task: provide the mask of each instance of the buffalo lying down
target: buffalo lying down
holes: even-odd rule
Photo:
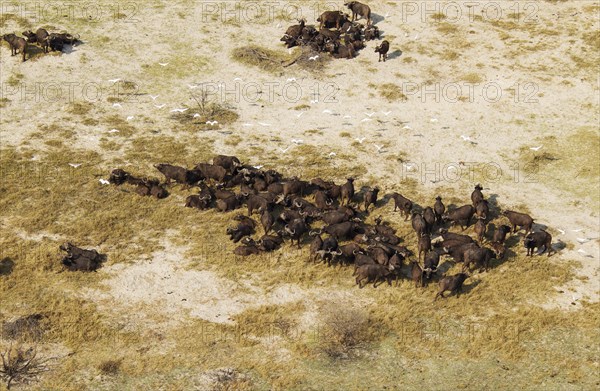
[[[67,256],[62,259],[62,263],[69,271],[96,271],[106,259],[106,255],[101,254],[94,250],[90,250],[82,249],[68,242],[58,247],[63,251],[67,252]]]

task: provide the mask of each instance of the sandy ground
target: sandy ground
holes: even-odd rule
[[[515,179],[513,169],[521,148],[542,147],[550,135],[561,139],[585,127],[598,130],[598,77],[575,66],[568,54],[581,49],[579,42],[581,32],[598,30],[598,14],[585,9],[596,2],[539,3],[532,20],[558,32],[558,36],[532,33],[525,29],[501,30],[523,46],[539,46],[538,50],[526,50],[504,40],[499,30],[486,21],[470,21],[465,15],[454,24],[460,31],[455,34],[438,31],[439,25],[429,17],[405,16],[404,2],[370,2],[377,15],[377,25],[392,45],[390,60],[379,63],[373,49],[378,42],[370,42],[355,60],[335,60],[321,72],[313,73],[291,66],[276,75],[232,61],[230,51],[249,42],[286,53],[279,39],[289,22],[279,19],[256,22],[204,19],[201,2],[153,2],[138,6],[133,24],[106,16],[94,25],[80,20],[55,20],[39,23],[80,32],[84,44],[61,56],[46,56],[21,64],[4,44],[0,52],[0,80],[9,104],[0,111],[0,145],[19,146],[28,139],[30,148],[45,148],[40,141],[30,137],[45,123],[76,131],[73,147],[100,150],[102,137],[124,144],[129,140],[105,124],[87,126],[66,112],[71,102],[92,101],[96,116],[116,115],[135,127],[135,136],[176,134],[181,141],[202,142],[203,138],[216,139],[215,153],[227,153],[257,145],[283,158],[297,147],[292,138],[317,147],[323,155],[346,153],[355,156],[352,162],[366,166],[367,174],[358,182],[379,183],[402,192],[402,180],[416,178],[418,199],[453,190],[466,200],[475,181],[464,174],[456,182],[445,172],[428,173],[424,181],[419,174],[426,169],[472,161],[480,166],[493,163],[502,169],[501,178],[482,180],[487,194],[497,194],[501,205],[508,208],[526,204],[537,223],[552,227],[557,241],[573,244],[549,260],[540,256],[540,262],[580,261],[579,274],[590,277],[587,281],[574,280],[563,296],[554,296],[543,306],[573,308],[571,302],[584,298],[597,302],[600,285],[598,275],[600,258],[597,196],[578,197],[539,174],[532,183]],[[314,295],[294,286],[282,285],[268,293],[248,282],[234,283],[206,271],[187,271],[182,249],[165,243],[168,249],[132,265],[113,265],[100,272],[109,274],[105,290],[88,293],[104,303],[119,303],[125,310],[132,305],[147,304],[161,308],[169,315],[184,313],[214,322],[229,322],[229,317],[254,306],[314,299]],[[214,99],[232,105],[240,116],[236,123],[194,133],[175,133],[171,110],[187,107],[194,112],[194,102],[189,95],[198,82],[221,87]],[[116,105],[107,99],[125,80],[135,83],[138,95]],[[376,89],[385,82],[402,86],[408,100],[386,101]],[[57,99],[50,98],[50,80],[58,83],[61,93]],[[243,141],[235,147],[224,143],[229,134],[239,135]],[[450,50],[459,54],[456,60],[441,59],[439,53]],[[289,159],[289,169],[302,176],[303,168]],[[458,84],[466,101],[455,101],[453,92]],[[468,89],[469,74],[476,74],[480,84]],[[18,73],[23,75],[16,87],[7,83]],[[251,164],[266,164],[263,156],[253,156]],[[120,152],[102,151],[108,162]],[[497,102],[490,98],[495,87],[502,96]],[[100,99],[94,99],[93,88],[100,88]],[[308,23],[315,22],[306,5]],[[508,5],[501,2],[507,22]],[[398,155],[414,165],[397,162]],[[519,98],[510,91],[518,84]],[[255,90],[264,91],[259,100],[255,98]],[[578,52],[583,56],[595,56],[590,52]],[[9,24],[3,31],[19,28]],[[305,110],[293,110],[303,103]]]

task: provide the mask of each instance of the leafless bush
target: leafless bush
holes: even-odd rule
[[[38,375],[48,370],[47,363],[49,359],[43,360],[37,357],[37,351],[35,347],[31,347],[27,349],[20,347],[13,348],[12,343],[8,349],[1,353],[2,365],[0,368],[0,377],[6,384],[8,390],[13,383],[28,383],[37,379]]]
[[[369,337],[368,315],[362,310],[351,308],[346,308],[332,305],[326,312],[323,319],[320,337],[320,345],[325,353],[332,358],[340,359],[353,357],[360,348],[364,346]]]

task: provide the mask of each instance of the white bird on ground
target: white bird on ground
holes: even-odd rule
[[[319,57],[319,55],[317,55],[309,57],[309,60],[312,61],[316,61]]]
[[[113,84],[118,82],[122,80],[123,79],[118,78],[117,79],[107,80],[112,83],[113,83]]]
[[[298,145],[303,143],[304,141],[300,139],[292,139],[291,142]]]
[[[305,112],[301,112],[298,114],[297,115],[298,118],[302,116],[304,113]]]
[[[168,65],[170,63],[157,63],[161,66],[164,67]]]
[[[556,228],[558,229],[557,230],[562,234],[565,234],[565,231],[561,229]]]
[[[332,111],[328,109],[324,109],[322,113],[332,114]]]
[[[281,22],[279,22],[276,27],[279,28],[281,28]]]
[[[174,109],[169,112],[175,112],[182,113],[188,110],[188,108],[176,108],[178,109]]]
[[[285,153],[289,150],[290,146],[288,146],[288,147],[284,149],[280,148],[278,149],[283,153]]]
[[[403,163],[404,167],[406,167],[407,171],[414,171],[414,164],[409,164]]]
[[[152,95],[149,95],[154,102],[159,96],[160,95],[154,95],[156,96]]]
[[[530,150],[537,151],[543,147],[541,146],[537,146],[539,147],[530,147]]]
[[[369,118],[365,118],[360,121],[362,122],[371,121],[371,119]]]
[[[387,116],[392,112],[390,111],[386,112],[382,111],[380,112],[386,116]]]
[[[215,126],[214,125],[218,124],[218,121],[214,120],[212,121],[206,121],[206,125],[207,124],[211,126]]]
[[[342,118],[351,118],[351,116],[350,115],[346,115]]]
[[[83,164],[81,163],[68,163],[69,165],[70,166],[74,168],[77,168],[81,166]]]
[[[401,129],[412,130],[412,128],[410,126],[406,125]]]
[[[316,100],[311,100],[310,102],[311,104],[315,104],[318,103],[318,99]]]
[[[385,147],[378,145],[374,144],[374,145],[378,151],[378,152],[382,152],[380,151]]]
[[[472,142],[470,143],[475,143],[470,137],[465,135],[461,135],[460,137],[465,141]]]
[[[107,180],[103,179],[99,179],[99,182],[103,185],[108,185],[110,182]]]
[[[592,239],[588,238],[576,238],[578,242],[582,244],[590,241]]]
[[[193,118],[196,118],[202,116],[198,113],[195,113],[193,116]]]
[[[107,132],[109,133],[117,133],[120,131],[116,129],[112,129]]]
[[[292,48],[289,48],[288,50],[288,54],[292,54]]]
[[[156,108],[161,109],[166,106],[166,104],[163,104],[159,105],[155,105]]]
[[[294,77],[290,78],[289,78],[285,81],[288,82],[295,82],[296,80],[296,78]]]
[[[264,167],[264,165],[255,165],[257,166],[254,166],[252,167],[259,170]]]
[[[578,249],[578,253],[579,252],[583,254],[587,254],[587,252],[582,249]]]
[[[134,116],[128,116],[126,119],[129,121],[134,119]]]
[[[435,123],[438,122],[438,119],[434,118],[431,118],[430,121],[431,123]]]
[[[354,140],[359,142],[361,145],[363,142],[366,138],[367,137],[363,137],[361,138],[355,138]]]
[[[386,12],[385,16],[384,14],[384,18],[387,18],[389,16],[389,12]]]
[[[365,113],[365,115],[366,115],[370,118],[371,117],[376,113],[374,112],[370,112],[372,113]]]
[[[336,154],[335,152],[334,152],[330,152],[328,155],[330,158],[337,155]]]
[[[115,107],[119,107],[120,108],[123,106],[119,103],[115,103],[111,106]]]

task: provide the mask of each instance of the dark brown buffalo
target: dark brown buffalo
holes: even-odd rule
[[[426,223],[426,230],[430,235],[433,231],[434,225],[435,225],[436,219],[435,213],[431,207],[426,207],[423,212],[422,216]]]
[[[445,212],[445,206],[442,201],[442,199],[440,196],[436,196],[436,201],[434,205],[434,210],[436,218],[437,223],[441,223],[442,219],[442,216]]]
[[[369,6],[365,4],[361,3],[357,1],[351,1],[343,4],[351,10],[352,16],[351,21],[354,21],[358,19],[358,16],[363,17],[367,20],[367,25],[371,25],[371,10]]]
[[[375,51],[375,52],[379,53],[379,62],[381,62],[382,57],[384,62],[387,60],[387,54],[389,50],[389,42],[385,39],[380,45],[376,46]]]
[[[22,62],[26,62],[27,42],[24,38],[16,36],[17,35],[10,33],[12,34],[6,34],[1,37],[5,40],[9,45],[11,49],[11,56],[16,55],[20,51],[22,55]]]
[[[98,253],[96,250],[89,250],[80,248],[68,242],[58,247],[63,251],[67,252],[67,256],[62,259],[62,263],[69,271],[96,271],[106,259],[106,255]]]
[[[220,166],[204,163],[200,163],[195,166],[195,170],[199,170],[203,177],[211,179],[217,182],[222,183],[227,175],[227,170]]]
[[[502,225],[497,227],[494,233],[492,241],[495,243],[500,243],[500,244],[504,243],[507,234],[511,231],[511,227],[506,225]]]
[[[471,249],[476,249],[480,247],[475,243],[465,243],[467,244],[458,245],[454,247],[449,248],[444,246],[444,250],[452,257],[454,262],[464,262],[464,256],[467,251]]]
[[[520,227],[520,229],[525,229],[527,235],[532,229],[533,222],[533,218],[526,214],[508,210],[503,212],[503,215],[508,218],[513,228],[513,232],[517,232],[517,227]]]
[[[451,276],[447,276],[440,280],[439,285],[439,290],[434,299],[434,302],[439,297],[445,298],[446,297],[442,294],[446,291],[450,291],[452,295],[452,293],[456,293],[456,296],[459,297],[462,291],[462,287],[464,282],[469,276],[465,273],[461,273]]]
[[[357,268],[356,273],[356,282],[361,290],[367,283],[373,282],[373,287],[376,288],[378,284],[383,283],[385,280],[391,286],[391,281],[394,276],[393,272],[394,268],[392,265],[388,266],[377,264],[366,264],[368,265],[363,265]],[[365,279],[366,281],[364,284],[362,283]]]
[[[272,227],[274,223],[274,218],[268,208],[266,209],[261,210],[261,218],[260,220],[264,230],[265,235],[267,235],[272,228]]]
[[[335,27],[337,29],[349,20],[348,15],[343,13],[340,11],[325,11],[317,18],[317,22],[321,22],[320,23],[319,29]]]
[[[477,235],[477,239],[480,243],[483,241],[486,231],[486,224],[484,219],[482,218],[478,218],[474,226],[474,231]]]
[[[415,284],[415,288],[417,288],[420,286],[424,286],[423,274],[424,274],[423,270],[419,264],[418,262],[414,261],[412,262],[411,263],[411,278]]]
[[[412,226],[413,228],[418,237],[420,237],[422,233],[426,233],[427,229],[427,225],[422,215],[418,213],[414,212],[412,216],[412,222],[411,220]]]
[[[472,205],[475,207],[479,202],[484,200],[484,197],[481,191],[483,189],[480,184],[477,184],[474,189],[474,190],[471,195]]]
[[[419,262],[421,259],[421,254],[425,254],[429,251],[431,250],[431,240],[430,235],[424,232],[420,234],[418,241],[418,254]]]
[[[240,161],[237,157],[233,156],[222,155],[218,155],[213,158],[213,165],[222,167],[226,169],[229,173],[233,174],[236,168],[240,167],[242,165]]]
[[[470,225],[470,221],[476,209],[471,205],[464,205],[445,214],[441,217],[445,221],[449,221],[453,224],[459,224],[463,230]]]
[[[368,211],[369,206],[372,205],[375,207],[377,202],[378,192],[380,191],[379,187],[375,187],[372,189],[367,191],[364,197],[365,211]]]
[[[247,245],[243,245],[236,247],[233,251],[235,255],[240,256],[246,256],[255,255],[260,253],[260,250],[256,244],[245,244]]]
[[[480,268],[480,271],[486,270],[485,271],[489,270],[490,264],[491,259],[495,258],[496,255],[494,251],[488,248],[483,247],[481,248],[473,248],[466,251],[464,255],[464,261],[463,270],[469,270],[472,264]]]
[[[230,211],[236,209],[240,206],[240,201],[239,196],[234,195],[224,199],[217,199],[216,204],[216,209],[222,212]]]
[[[529,233],[524,240],[524,245],[527,250],[527,256],[533,256],[535,248],[539,250],[544,245],[544,252],[547,252],[548,258],[553,251],[552,245],[552,236],[547,232],[543,230],[537,232]]]
[[[478,202],[478,203],[475,207],[475,213],[477,217],[484,220],[488,218],[489,212],[489,204],[487,200],[482,200]]]
[[[398,209],[400,209],[401,214],[405,214],[405,222],[410,216],[413,204],[410,200],[398,193],[393,193],[391,196],[395,203],[394,208],[394,212]]]
[[[48,53],[50,44],[49,45],[50,35],[47,30],[42,28],[38,28],[35,33],[30,30],[23,32],[23,35],[26,36],[29,43],[36,43],[43,49],[44,53]]]
[[[346,200],[346,205],[349,205],[352,200],[354,196],[354,187],[353,183],[355,178],[349,177],[344,185],[341,186],[341,202],[342,206],[344,204],[344,200]]]

